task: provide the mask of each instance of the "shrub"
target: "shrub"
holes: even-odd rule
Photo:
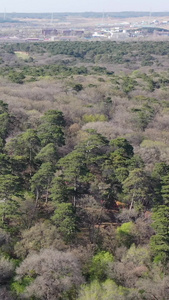
[[[106,279],[107,275],[106,276],[108,266],[111,261],[112,263],[114,259],[111,253],[104,251],[102,251],[98,253],[93,257],[89,273],[90,273],[90,278],[93,279],[97,279],[102,281]]]
[[[132,232],[134,228],[134,223],[130,222],[126,222],[128,223],[124,223],[119,227],[117,229],[117,239],[119,240],[120,244],[124,244],[126,247],[130,247],[131,243],[132,245],[134,241],[134,237],[132,233]]]
[[[88,115],[87,114],[83,115],[83,121],[84,123],[95,122],[99,121],[102,122],[108,121],[108,117],[103,114],[92,114]]]
[[[78,300],[90,300],[88,299],[96,300],[100,299],[101,300],[105,300],[109,299],[114,300],[125,300],[130,298],[126,298],[128,294],[129,290],[122,287],[118,287],[113,280],[107,279],[104,283],[100,284],[101,283],[96,280],[91,283],[92,284],[86,285],[81,287],[80,294]]]

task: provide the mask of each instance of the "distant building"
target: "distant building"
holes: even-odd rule
[[[39,41],[41,39],[37,38],[26,38],[25,41],[30,41],[34,42],[35,41]]]
[[[94,32],[92,36],[93,37],[107,37],[107,35],[102,32]]]
[[[74,32],[73,30],[73,35],[78,36],[82,36],[84,34],[84,30],[75,30]]]
[[[70,29],[67,30],[63,30],[62,33],[63,36],[71,36],[72,34],[72,30],[68,30]]]
[[[58,30],[54,29],[44,29],[43,28],[42,33],[45,37],[48,36],[56,36],[58,34]]]

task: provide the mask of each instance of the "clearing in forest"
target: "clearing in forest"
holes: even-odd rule
[[[15,51],[15,55],[19,58],[23,59],[24,60],[28,59],[30,56],[27,52],[21,51]]]

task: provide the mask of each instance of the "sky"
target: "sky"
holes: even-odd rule
[[[99,12],[97,11],[103,12],[134,11],[169,11],[169,0],[110,0],[26,0],[0,0],[0,12],[5,12],[3,11],[10,12],[85,12],[94,11]]]

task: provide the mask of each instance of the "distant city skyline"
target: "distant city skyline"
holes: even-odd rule
[[[91,11],[96,12],[101,12],[106,11],[104,12],[135,11],[150,11],[154,12],[161,11],[159,12],[165,11],[169,11],[169,0],[154,1],[154,0],[122,0],[121,1],[117,0],[80,0],[82,1],[74,0],[31,0],[27,1],[23,0],[0,0],[0,12],[6,11],[7,13],[16,12],[47,12],[87,12]]]

